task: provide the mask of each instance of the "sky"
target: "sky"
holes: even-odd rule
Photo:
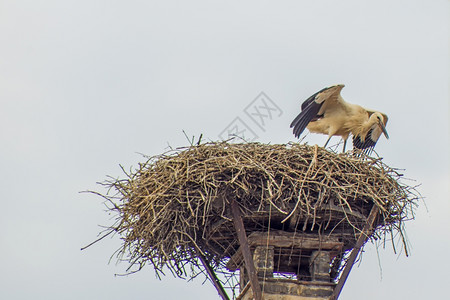
[[[141,156],[161,154],[169,148],[189,145],[184,133],[189,137],[203,135],[204,140],[218,140],[235,128],[246,129],[246,139],[267,143],[297,142],[289,127],[304,100],[320,89],[338,83],[346,84],[341,94],[346,101],[384,112],[389,116],[387,128],[391,139],[380,138],[376,150],[389,166],[402,169],[408,185],[416,185],[424,198],[416,211],[416,219],[406,224],[411,250],[410,256],[367,245],[361,263],[353,268],[340,299],[444,299],[450,283],[448,252],[450,245],[449,156],[450,0],[397,0],[363,1],[359,0],[279,1],[154,1],[82,0],[50,1],[0,0],[0,171],[2,215],[0,219],[0,299],[180,299],[219,299],[213,287],[199,279],[188,282],[168,276],[159,281],[150,266],[131,276],[114,276],[124,273],[128,264],[109,259],[120,244],[119,236],[108,238],[83,251],[79,249],[95,239],[104,226],[113,223],[100,197],[81,192],[89,190],[105,191],[97,184],[108,177],[123,177],[119,164],[129,170],[145,159]],[[267,103],[274,109],[264,122],[251,112],[256,103]],[[326,136],[308,134],[303,141],[324,145]]]

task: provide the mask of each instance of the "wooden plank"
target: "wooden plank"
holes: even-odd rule
[[[262,300],[262,292],[259,283],[252,255],[248,243],[244,225],[243,223],[238,205],[234,198],[231,202],[231,206],[233,217],[233,221],[237,234],[239,241],[240,246],[250,281],[250,284],[253,292],[253,296],[255,300]]]
[[[374,223],[379,211],[378,207],[374,204],[372,208],[366,223],[351,253],[341,276],[338,283],[335,288],[331,297],[330,296],[330,300],[337,300],[347,279],[349,274],[360,251],[362,246],[366,241],[371,234],[373,230],[373,223]]]
[[[299,233],[280,231],[272,231],[268,234],[267,232],[255,232],[249,235],[248,240],[250,246],[262,246],[266,245],[284,248],[293,248],[316,250],[320,249],[327,250],[339,250],[343,248],[343,243],[339,241],[339,239],[335,237],[322,235],[310,235]]]
[[[241,248],[239,248],[235,253],[233,256],[231,256],[229,261],[227,262],[226,267],[228,270],[233,272],[237,270],[241,264],[243,259],[242,254]]]

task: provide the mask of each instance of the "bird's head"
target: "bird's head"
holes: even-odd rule
[[[371,118],[371,123],[375,125],[376,124],[381,130],[387,139],[389,139],[389,136],[387,132],[385,126],[386,121],[387,123],[387,115],[385,121],[385,116],[379,112],[375,112],[371,115],[370,120]]]

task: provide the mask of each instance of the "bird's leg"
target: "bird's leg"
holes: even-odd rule
[[[326,142],[324,146],[325,149],[332,136],[329,136],[329,137]]]
[[[345,152],[345,151],[347,139],[344,139],[343,152],[344,154]]]

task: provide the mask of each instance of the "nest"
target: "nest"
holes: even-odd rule
[[[150,158],[137,169],[125,174],[127,178],[108,181],[103,183],[110,191],[104,196],[110,204],[108,208],[117,214],[116,223],[110,227],[110,232],[117,232],[123,240],[122,248],[118,250],[121,257],[139,270],[149,262],[155,269],[158,276],[165,270],[169,270],[178,277],[189,278],[201,272],[203,268],[198,259],[199,253],[205,256],[215,272],[229,272],[224,266],[236,252],[239,246],[230,211],[230,200],[235,199],[239,205],[247,234],[254,232],[279,231],[335,236],[345,245],[336,257],[342,259],[347,251],[353,247],[372,207],[377,206],[380,212],[371,239],[384,241],[398,236],[406,248],[403,222],[413,217],[413,209],[417,203],[418,196],[414,188],[399,183],[402,174],[384,164],[380,158],[362,157],[350,152],[337,154],[321,147],[295,144],[275,145],[256,143],[232,144],[225,142],[196,145],[172,150],[167,153]],[[338,278],[339,263],[333,277]]]

